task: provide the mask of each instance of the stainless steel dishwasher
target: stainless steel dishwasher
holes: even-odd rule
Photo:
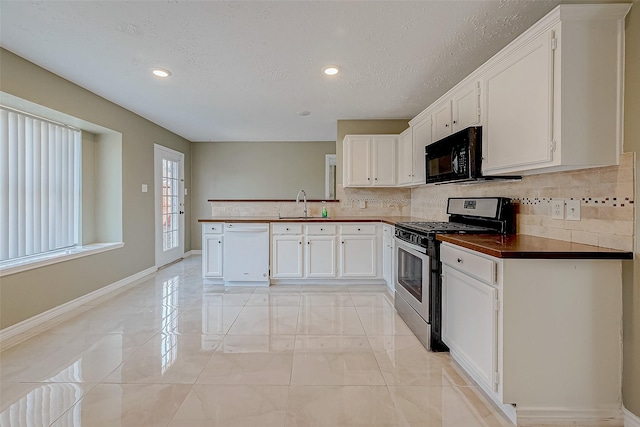
[[[226,223],[224,230],[224,241],[223,268],[225,285],[230,286],[269,286],[269,223]]]

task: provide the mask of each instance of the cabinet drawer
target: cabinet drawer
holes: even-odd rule
[[[346,234],[351,235],[369,235],[376,234],[376,225],[372,224],[350,224],[346,225],[340,225],[340,233],[344,235]]]
[[[306,235],[335,235],[336,231],[336,226],[333,224],[311,224],[306,226]]]
[[[302,234],[302,224],[272,224],[272,234]]]
[[[443,264],[447,264],[456,269],[490,284],[494,284],[495,278],[496,264],[494,261],[472,253],[458,249],[449,245],[443,244],[441,247],[441,260]]]
[[[223,223],[203,223],[202,225],[204,234],[222,234],[223,232]]]

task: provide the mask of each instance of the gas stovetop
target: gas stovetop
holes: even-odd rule
[[[436,221],[432,222],[408,222],[395,224],[398,227],[413,231],[421,234],[444,233],[496,233],[492,228],[478,226],[455,222],[439,222]]]

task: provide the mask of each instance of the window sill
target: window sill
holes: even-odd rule
[[[112,250],[124,247],[124,242],[114,242],[112,243],[98,243],[81,246],[71,249],[65,250],[36,257],[32,257],[26,260],[16,260],[8,262],[0,266],[0,277],[6,276],[45,266],[67,261],[74,259]]]

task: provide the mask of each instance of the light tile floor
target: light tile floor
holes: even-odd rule
[[[489,403],[470,379],[451,361],[448,354],[427,352],[393,309],[392,299],[383,286],[273,286],[269,288],[227,288],[202,284],[200,257],[191,257],[117,293],[101,299],[27,333],[13,338],[0,353],[0,427],[65,426],[172,426],[421,426],[495,427],[513,425]]]

